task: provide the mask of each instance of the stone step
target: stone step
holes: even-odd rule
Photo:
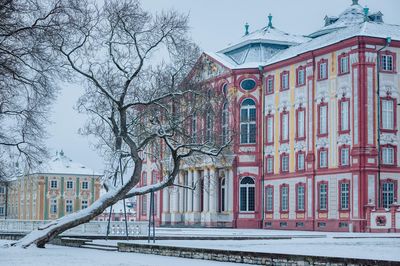
[[[110,251],[118,251],[118,247],[117,246],[109,245],[99,244],[89,243],[86,243],[80,247],[82,248],[93,249],[97,250]]]

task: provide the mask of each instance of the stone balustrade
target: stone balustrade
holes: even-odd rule
[[[28,233],[47,223],[52,222],[50,221],[19,220],[0,220],[0,232],[15,233]],[[63,235],[106,235],[108,223],[107,221],[91,221],[88,223],[82,224],[63,233]],[[139,236],[146,235],[148,223],[146,222],[134,222],[130,221],[128,224],[128,235],[133,236]],[[109,235],[116,236],[122,236],[126,235],[126,229],[124,221],[112,221],[110,224],[110,230]]]

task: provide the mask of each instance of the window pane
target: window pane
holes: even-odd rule
[[[341,130],[344,131],[349,130],[349,102],[347,101],[342,101],[341,104]]]
[[[248,190],[248,211],[254,211],[255,209],[255,188],[253,187],[249,187]]]
[[[305,114],[304,110],[302,110],[298,112],[298,136],[299,138],[303,138],[305,135],[305,126],[304,122],[305,118]]]
[[[240,211],[247,211],[247,188],[245,187],[241,187],[240,190]]]
[[[250,130],[249,135],[250,133],[249,139],[249,143],[256,143],[256,125],[254,124],[250,124]]]
[[[321,107],[320,105],[320,134],[327,134],[327,107],[326,105],[322,105]]]

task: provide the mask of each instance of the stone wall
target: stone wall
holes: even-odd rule
[[[177,247],[158,245],[152,245],[128,243],[118,243],[118,250],[121,252],[129,252],[149,254],[197,259],[212,260],[224,262],[228,262],[243,263],[259,265],[274,265],[278,266],[295,265],[327,265],[334,266],[379,265],[391,266],[394,265],[400,265],[400,262],[370,260],[345,258],[325,257],[314,256],[292,255],[269,253],[238,251],[195,248]]]

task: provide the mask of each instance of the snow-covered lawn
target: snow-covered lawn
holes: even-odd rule
[[[157,266],[185,266],[189,265],[194,266],[235,266],[244,264],[223,263],[212,261],[187,259],[172,257],[140,254],[90,250],[89,249],[73,248],[49,245],[45,249],[31,248],[26,249],[16,248],[0,248],[0,265],[3,266],[87,266]],[[0,240],[0,246],[9,241]]]

